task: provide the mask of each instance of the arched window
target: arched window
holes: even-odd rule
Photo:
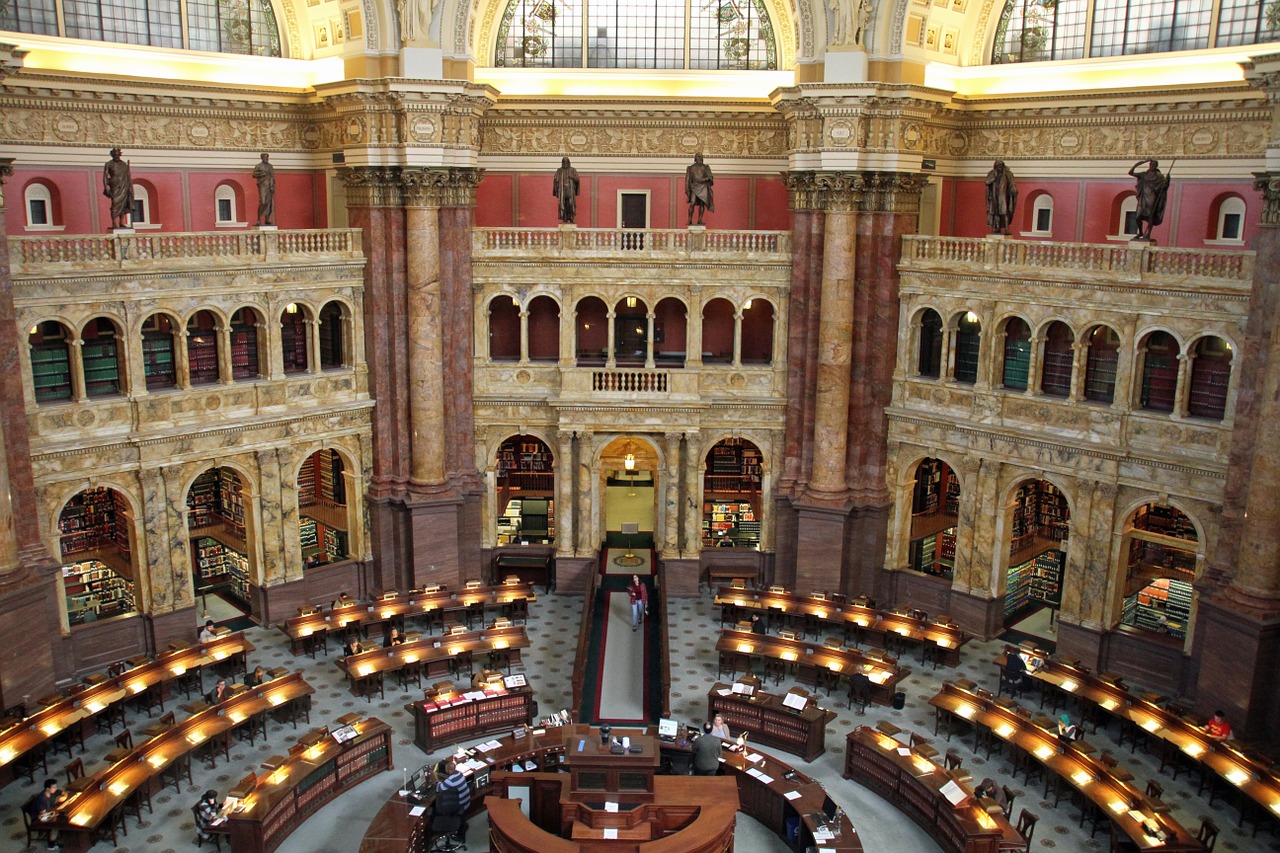
[[[993,64],[1141,54],[1274,42],[1278,38],[1269,0],[1222,0],[1218,3],[1155,3],[1138,0],[1007,0],[998,24],[991,60]],[[1215,43],[1209,44],[1212,10],[1218,9]],[[1091,40],[1086,46],[1086,24],[1090,24]]]
[[[921,316],[917,371],[923,377],[939,378],[941,374],[941,362],[943,343],[943,325],[940,315],[932,309],[926,309]]]
[[[58,224],[58,214],[53,193],[49,185],[35,180],[24,189],[24,205],[26,216],[26,225],[28,230],[62,230],[63,226]]]
[[[1004,353],[1002,375],[1002,384],[1004,388],[1014,390],[1027,390],[1030,362],[1030,330],[1028,324],[1021,319],[1015,317],[1007,321],[1005,331]]]
[[[149,391],[176,387],[177,379],[175,360],[174,322],[169,315],[157,313],[148,317],[142,328],[142,346],[143,364],[146,386]]]
[[[263,324],[257,312],[249,308],[240,308],[231,317],[231,346],[232,378],[236,381],[259,379],[259,348],[265,344],[260,337]]]
[[[339,368],[345,366],[346,356],[346,349],[344,345],[344,314],[341,304],[331,301],[322,308],[319,315],[320,365],[322,369]]]
[[[728,299],[716,298],[709,301],[703,308],[703,333],[702,340],[703,362],[708,364],[717,363],[731,363],[733,358],[735,322],[733,305]]]
[[[1073,353],[1074,338],[1070,328],[1062,321],[1055,321],[1049,327],[1046,334],[1041,362],[1041,391],[1047,395],[1059,397],[1069,396],[1072,381]]]
[[[1218,242],[1243,245],[1243,230],[1246,207],[1245,202],[1239,197],[1232,195],[1223,199],[1217,207],[1216,223],[1210,223],[1215,226],[1213,232],[1213,239]]]
[[[152,201],[147,187],[136,183],[132,185],[133,201],[130,219],[130,225],[136,228],[154,225],[152,218]]]
[[[1114,330],[1106,326],[1096,326],[1086,337],[1088,348],[1086,362],[1084,397],[1089,401],[1109,404],[1113,403],[1118,365],[1120,339]]]
[[[1035,235],[1050,236],[1052,231],[1054,203],[1052,197],[1047,193],[1040,193],[1033,200],[1031,224],[1031,233]]]
[[[959,319],[955,336],[955,358],[954,379],[958,382],[973,384],[977,381],[980,347],[981,325],[976,314],[968,312]]]
[[[300,306],[294,303],[289,303],[281,314],[280,319],[281,326],[282,366],[285,373],[298,373],[307,371],[310,366],[310,353],[307,318]]]
[[[1196,341],[1190,376],[1190,389],[1188,401],[1188,414],[1220,421],[1224,418],[1231,375],[1232,351],[1229,343],[1219,337],[1209,336]]]
[[[605,364],[608,344],[607,307],[599,297],[584,297],[577,305],[575,324],[577,366],[599,366]]]
[[[38,404],[70,400],[73,395],[71,376],[69,340],[71,336],[67,328],[57,321],[44,321],[31,328],[28,336],[34,396]]]
[[[528,309],[528,353],[530,361],[557,361],[559,357],[560,327],[560,317],[559,306],[551,296],[541,295],[535,297],[530,301]]]
[[[771,364],[774,326],[774,312],[772,304],[762,299],[749,299],[743,306],[741,325],[742,331],[741,362],[745,364]]]
[[[498,31],[495,64],[500,67],[558,68],[622,68],[720,70],[769,70],[777,68],[775,37],[770,19],[762,0],[745,0],[735,3],[701,3],[694,0],[644,0],[640,2],[554,3],[543,0],[510,0]]]
[[[120,350],[118,329],[110,319],[100,317],[90,321],[82,330],[82,345],[80,350],[85,381],[85,395],[90,398],[116,395],[122,393],[121,366],[122,354]]]
[[[1178,369],[1179,348],[1175,339],[1166,332],[1156,331],[1149,334],[1141,347],[1143,361],[1140,408],[1151,411],[1172,412],[1174,408]]]
[[[489,329],[489,358],[493,361],[518,361],[520,354],[520,308],[515,296],[500,295],[490,300],[488,313]]]
[[[644,301],[635,296],[627,296],[614,305],[614,357],[617,364],[640,366],[645,363],[649,352],[648,307]]]
[[[227,225],[236,225],[243,224],[240,220],[238,215],[240,207],[234,187],[223,183],[215,189],[215,223],[220,226]]]
[[[187,345],[190,385],[212,384],[219,380],[218,352],[219,348],[219,335],[216,329],[217,324],[214,315],[209,310],[201,310],[190,318],[187,325]]]
[[[1129,195],[1120,204],[1116,235],[1120,236],[1131,237],[1138,235],[1137,212],[1137,195]]]
[[[183,18],[179,0],[11,0],[0,16],[0,29],[26,33],[177,49],[183,48]],[[281,55],[279,32],[270,0],[229,3],[212,0],[186,0],[186,32],[189,48],[195,50],[277,57]],[[59,32],[59,19],[66,23]]]
[[[655,307],[654,344],[655,363],[662,367],[685,367],[688,327],[686,305],[680,300],[670,296],[659,301]]]

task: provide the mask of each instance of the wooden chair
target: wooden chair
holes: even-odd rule
[[[407,663],[398,669],[397,674],[400,688],[407,691],[411,680],[415,686],[421,687],[422,661],[415,661],[411,663]]]
[[[947,750],[944,758],[945,766],[948,771],[956,771],[962,769],[963,760],[958,751],[953,748]]]
[[[124,806],[127,801],[123,801],[107,812],[94,830],[90,834],[91,844],[109,837],[113,846],[119,846],[117,831],[127,837],[127,827],[124,821]]]
[[[1002,785],[1002,790],[1006,800],[1006,812],[1011,815],[1014,811],[1014,804],[1016,800],[1016,794],[1008,785]]]
[[[473,655],[471,651],[462,651],[451,658],[452,676],[460,676],[464,674],[469,677],[474,674]]]
[[[529,612],[528,599],[523,597],[513,599],[502,606],[502,614],[514,624],[527,624]]]
[[[1038,817],[1023,807],[1016,826],[1017,833],[1022,836],[1029,848],[1035,831],[1035,827],[1038,821]]]
[[[149,686],[134,697],[135,707],[144,711],[150,719],[152,715],[152,708],[158,709],[161,714],[165,714],[164,699],[165,686],[162,681]]]
[[[466,605],[464,612],[465,623],[468,630],[472,630],[484,627],[484,601],[476,601]]]
[[[1163,787],[1157,782],[1151,779],[1147,784],[1145,790],[1146,796],[1151,798],[1160,799],[1163,797],[1164,791]]]
[[[82,755],[85,751],[85,745],[82,726],[77,722],[64,729],[50,740],[55,753],[65,750],[68,758],[72,758],[72,747],[78,744]]]
[[[211,735],[201,746],[199,751],[203,752],[203,757],[208,760],[210,769],[215,769],[217,755],[220,751],[226,760],[230,761],[230,752],[231,730],[228,729]]]
[[[362,696],[371,702],[373,693],[377,692],[380,699],[385,698],[383,672],[379,670],[366,675],[359,677],[354,681],[353,686],[355,693]]]
[[[131,732],[127,729],[121,732],[114,737],[116,748],[106,754],[105,759],[108,764],[113,764],[127,757],[129,752],[133,749],[133,741]]]
[[[67,788],[70,788],[74,780],[81,778],[85,775],[84,767],[82,759],[76,758],[70,762],[64,767],[67,783]]]
[[[511,671],[512,656],[509,649],[493,649],[488,652],[487,661],[487,668],[493,670],[505,670],[508,675]]]
[[[861,716],[865,715],[867,706],[871,699],[872,682],[864,673],[856,672],[851,675],[849,680],[850,684],[847,707],[853,709],[855,702],[859,707],[856,715]]]
[[[789,677],[789,674],[787,662],[777,658],[768,657],[765,661],[765,668],[764,675],[766,680],[771,678],[775,685],[779,684],[783,679]]]
[[[172,783],[177,793],[182,794],[182,779],[184,775],[188,786],[193,785],[191,773],[191,760],[189,752],[183,752],[176,756],[160,773],[160,778],[162,785]]]
[[[1214,821],[1206,816],[1203,820],[1198,833],[1197,838],[1201,843],[1206,851],[1213,851],[1219,834],[1219,829]]]

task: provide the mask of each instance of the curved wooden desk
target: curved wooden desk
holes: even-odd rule
[[[789,826],[797,831],[802,842],[812,845],[827,795],[822,786],[777,758],[748,751],[746,755],[724,750],[721,771],[738,786],[738,809],[764,824],[780,837],[786,840]],[[509,736],[500,739],[498,748],[475,754],[496,777],[518,762],[535,772],[520,775],[531,780],[545,772],[559,770],[569,749],[576,749],[580,740],[599,740],[599,730],[582,724],[550,729],[540,734],[530,734],[517,740]],[[421,853],[428,842],[427,813],[415,818],[408,813],[417,805],[395,793],[373,819],[360,848],[360,853]],[[860,839],[848,818],[842,815],[834,824],[839,827],[839,835],[819,847],[826,853],[862,853]],[[681,853],[686,850],[676,835],[645,847],[645,853]],[[558,838],[532,849],[537,853],[569,853],[578,849],[569,840]],[[481,804],[496,784],[491,781],[478,788],[472,799],[473,804]],[[659,776],[654,782],[681,781],[696,786],[707,779]],[[664,754],[689,750],[688,743],[662,743],[661,750]],[[614,728],[614,735],[638,734]],[[610,853],[629,848],[609,846]],[[490,809],[491,826],[494,820],[494,810]],[[553,778],[571,778],[558,774]]]

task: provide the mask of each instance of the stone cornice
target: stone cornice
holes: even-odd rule
[[[836,212],[918,212],[921,191],[928,182],[927,175],[898,172],[793,171],[784,174],[784,182],[788,189],[791,209]]]

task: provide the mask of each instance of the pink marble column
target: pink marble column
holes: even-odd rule
[[[424,199],[416,199],[406,204],[406,266],[408,313],[409,416],[411,457],[410,470],[410,490],[417,492],[429,492],[444,486],[446,479],[445,460],[444,387],[442,368],[438,207]]]

